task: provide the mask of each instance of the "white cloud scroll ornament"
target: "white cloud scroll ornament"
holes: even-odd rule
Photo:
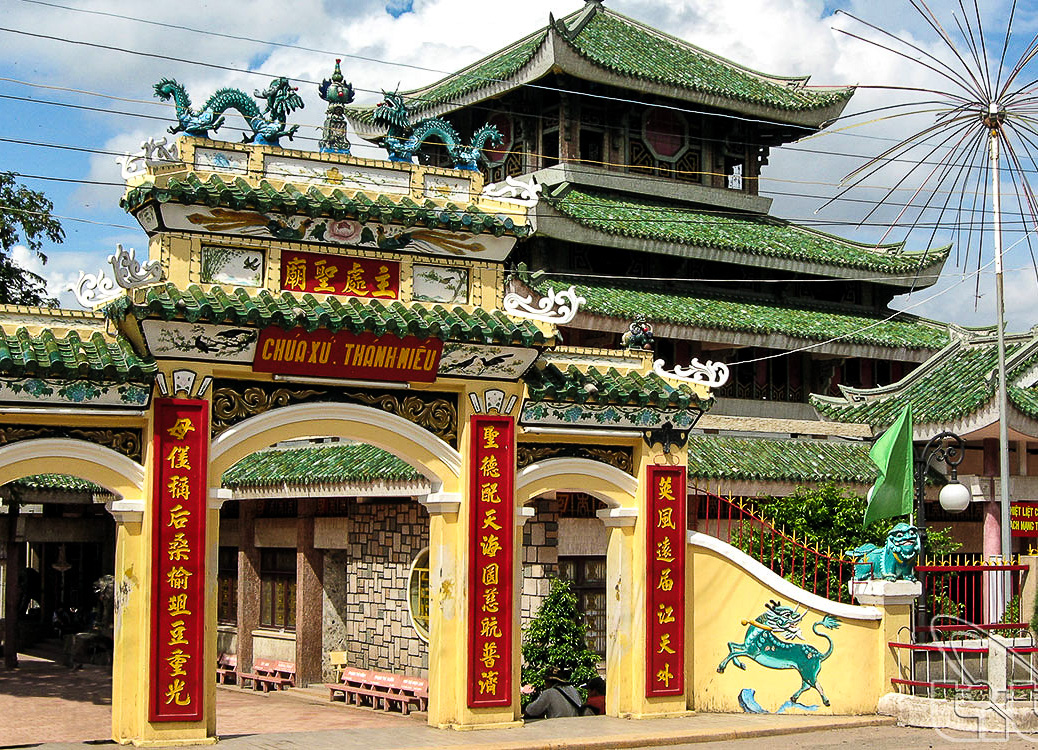
[[[115,253],[107,258],[113,270],[114,281],[106,276],[104,268],[100,269],[96,275],[81,272],[77,281],[63,288],[75,294],[80,305],[89,308],[104,304],[121,295],[123,289],[131,289],[162,281],[163,275],[159,260],[147,261],[142,264],[135,259],[135,249],[125,250],[121,244],[117,244]]]
[[[141,151],[135,154],[128,153],[116,160],[121,166],[123,179],[128,179],[145,171],[148,164],[169,163],[179,161],[177,146],[175,142],[168,145],[165,136],[156,140],[153,136],[141,142]]]
[[[653,372],[662,377],[704,385],[713,388],[719,388],[728,382],[730,373],[727,365],[721,362],[708,361],[704,364],[694,357],[687,368],[675,364],[673,371],[668,371],[663,368],[664,362],[661,358],[653,361]]]
[[[527,183],[506,175],[504,183],[490,183],[483,188],[482,195],[489,198],[507,199],[521,205],[531,208],[535,206],[538,202],[542,186],[534,181],[532,176]]]
[[[571,286],[568,290],[556,292],[553,288],[534,305],[532,295],[523,296],[513,292],[506,295],[503,301],[503,309],[508,314],[554,324],[563,325],[572,321],[575,317],[581,304],[585,303],[586,299],[576,294],[575,287]]]

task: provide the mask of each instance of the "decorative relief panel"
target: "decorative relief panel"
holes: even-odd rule
[[[21,403],[86,404],[93,406],[126,407],[135,409],[147,406],[151,392],[150,386],[134,383],[100,383],[88,380],[74,380],[34,378],[0,378],[0,401]]]
[[[257,414],[292,404],[319,401],[362,404],[401,416],[434,434],[457,448],[458,418],[457,402],[454,397],[426,393],[374,392],[336,388],[308,388],[285,386],[278,384],[253,384],[237,381],[217,381],[213,401],[213,436],[217,435],[229,427]]]
[[[606,463],[627,473],[633,474],[634,470],[633,455],[633,448],[629,447],[578,445],[568,445],[525,443],[519,443],[517,451],[517,467],[522,468],[537,462],[553,458],[585,458]]]
[[[6,424],[0,426],[0,445],[6,445],[24,440],[42,438],[65,438],[78,439],[98,444],[111,449],[139,462],[142,460],[142,431],[138,429],[70,429],[58,426]]]

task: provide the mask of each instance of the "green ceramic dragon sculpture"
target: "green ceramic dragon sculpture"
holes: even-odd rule
[[[155,96],[163,100],[173,100],[176,110],[178,124],[169,128],[170,133],[184,132],[189,135],[207,137],[210,130],[215,132],[226,121],[223,113],[229,109],[236,109],[251,127],[253,133],[243,135],[243,142],[274,146],[279,146],[279,137],[286,136],[291,140],[300,125],[286,126],[287,117],[291,112],[304,106],[296,88],[290,86],[287,77],[274,78],[268,89],[254,91],[255,98],[265,101],[266,107],[261,111],[255,102],[242,90],[230,88],[222,88],[216,91],[197,112],[192,109],[191,100],[183,86],[174,79],[164,78],[154,85]]]
[[[428,118],[411,125],[409,112],[401,96],[397,93],[383,92],[384,100],[376,106],[373,116],[375,124],[387,127],[387,135],[381,138],[380,143],[388,151],[390,161],[410,163],[414,155],[424,143],[435,137],[443,142],[456,169],[477,171],[479,161],[486,159],[482,152],[488,141],[493,147],[502,143],[502,136],[495,126],[485,124],[475,132],[468,146],[462,145],[458,134],[450,123],[440,118]]]

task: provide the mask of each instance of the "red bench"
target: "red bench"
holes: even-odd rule
[[[236,682],[236,668],[237,664],[236,655],[230,654],[220,654],[218,658],[217,667],[217,684],[232,684]]]
[[[367,705],[389,711],[392,706],[398,706],[401,713],[408,715],[413,703],[419,711],[427,710],[428,694],[428,682],[424,679],[346,667],[343,671],[339,683],[326,683],[330,693],[330,701],[334,701],[340,693],[345,703],[360,706]]]
[[[293,662],[259,658],[254,660],[253,672],[238,672],[238,686],[244,689],[246,681],[251,681],[253,689],[268,692],[272,689],[277,690],[295,686],[296,667]]]

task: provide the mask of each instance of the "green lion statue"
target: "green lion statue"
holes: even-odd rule
[[[905,523],[898,523],[890,530],[883,548],[870,543],[846,552],[854,561],[854,580],[869,580],[874,579],[916,581],[914,570],[916,559],[920,552],[919,532],[917,528]]]

